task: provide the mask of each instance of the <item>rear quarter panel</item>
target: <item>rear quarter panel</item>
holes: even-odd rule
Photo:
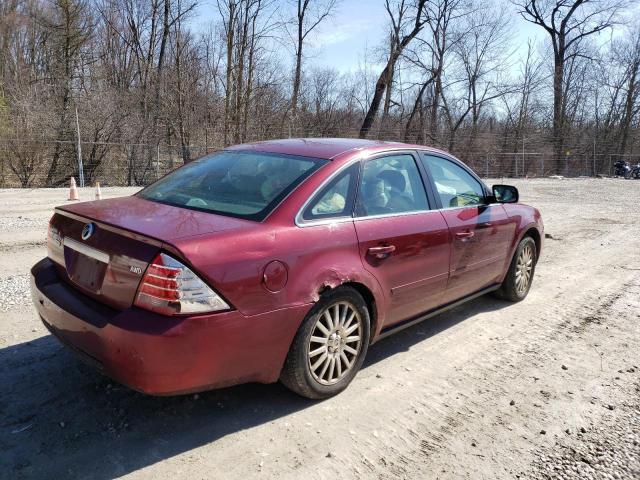
[[[332,224],[311,226],[303,228],[292,225],[288,227],[281,226],[271,227],[264,225],[252,232],[239,236],[221,233],[203,236],[199,238],[174,242],[175,248],[209,283],[243,314],[249,316],[293,306],[316,303],[324,287],[334,288],[346,282],[355,282],[363,284],[378,298],[383,299],[384,295],[374,277],[364,270],[359,257],[358,244],[353,222],[348,221]],[[285,265],[287,272],[287,282],[280,291],[272,292],[266,286],[263,280],[264,269],[271,261],[280,261]]]

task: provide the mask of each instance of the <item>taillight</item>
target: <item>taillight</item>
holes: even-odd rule
[[[52,249],[52,247],[58,248],[62,248],[62,239],[57,228],[53,226],[53,216],[49,222],[46,242],[48,251],[49,253]]]
[[[187,267],[165,253],[159,253],[147,269],[139,287],[135,302],[136,306],[166,315],[201,313],[212,312],[230,309],[229,305],[213,290]]]

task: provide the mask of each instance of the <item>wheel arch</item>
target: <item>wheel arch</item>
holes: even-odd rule
[[[542,246],[542,239],[539,231],[536,226],[532,225],[525,229],[525,230],[518,243],[526,237],[530,237],[534,240],[536,247],[536,264],[539,258]]]
[[[370,321],[370,331],[371,333],[369,343],[371,343],[377,331],[378,323],[377,305],[375,297],[372,291],[365,285],[359,282],[351,281],[343,284],[340,286],[350,287],[357,291],[364,299],[369,313]]]
[[[304,269],[308,272],[313,272],[313,276],[301,283],[306,284],[303,295],[312,304],[317,304],[323,294],[343,286],[357,291],[365,300],[370,318],[371,340],[376,339],[385,320],[385,314],[389,300],[377,279],[369,272],[363,268],[360,257],[351,262],[352,258],[334,258],[322,256],[317,256],[314,260],[314,265]],[[323,268],[313,267],[317,265]]]

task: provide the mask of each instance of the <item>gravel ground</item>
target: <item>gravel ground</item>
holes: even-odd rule
[[[22,275],[17,275],[0,278],[0,297],[3,300],[0,304],[0,311],[6,312],[14,308],[21,306],[31,306],[30,283],[29,274],[24,274]]]
[[[606,407],[613,412],[604,417],[599,425],[582,427],[574,431],[568,428],[565,432],[567,436],[575,435],[578,442],[557,441],[553,448],[538,452],[538,459],[533,463],[537,471],[528,478],[602,479],[640,479],[640,384],[635,384],[636,398],[618,407],[611,405]],[[631,367],[627,373],[633,373],[638,367]],[[619,374],[626,374],[622,369]]]
[[[0,374],[0,478],[163,479],[221,478],[232,480],[256,478],[301,479],[471,479],[554,478],[639,479],[640,382],[640,219],[636,212],[640,182],[607,179],[537,180],[510,181],[520,189],[522,201],[540,207],[548,234],[531,292],[525,301],[513,305],[485,296],[375,344],[370,350],[362,370],[343,394],[319,403],[298,398],[279,385],[246,385],[188,396],[158,398],[142,395],[116,384],[81,363],[45,331],[29,302],[28,273],[31,266],[46,254],[45,237],[52,206],[66,202],[65,189],[0,190]],[[128,195],[136,189],[103,187],[104,197]],[[80,198],[91,199],[94,191],[85,189]]]

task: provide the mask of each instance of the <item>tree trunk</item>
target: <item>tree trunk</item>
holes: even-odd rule
[[[393,67],[398,56],[391,55],[386,66],[381,73],[376,83],[373,97],[371,103],[361,127],[359,134],[359,138],[366,138],[373,124],[376,115],[379,109],[382,98],[386,89],[389,76],[389,72],[393,70]]]
[[[231,0],[228,4],[229,8],[229,15],[226,27],[226,77],[225,94],[223,138],[225,146],[229,145],[229,131],[231,112],[231,102],[233,87],[233,57],[234,39],[236,18],[235,1]]]
[[[431,83],[431,79],[423,84],[418,93],[415,101],[410,115],[405,126],[404,142],[408,142],[411,130],[412,123],[414,118],[417,112],[422,111],[422,99],[427,86]]]
[[[627,92],[625,103],[624,114],[622,125],[622,129],[619,153],[624,156],[627,146],[628,140],[633,118],[633,110],[637,87],[636,80],[640,66],[640,59],[635,59],[630,70]]]
[[[555,174],[566,174],[566,158],[563,154],[564,144],[564,125],[562,111],[563,113],[563,93],[564,57],[564,51],[559,51],[554,60],[553,91],[554,98],[553,125],[552,129],[553,143],[555,162]]]
[[[298,100],[301,78],[302,51],[304,36],[303,37],[304,16],[305,12],[301,7],[301,0],[298,0],[298,16],[297,35],[296,62],[293,87],[292,98],[291,102],[292,118],[293,122],[297,121]]]
[[[438,70],[435,76],[434,89],[431,109],[430,112],[430,135],[432,142],[437,143],[438,135],[438,123],[439,101],[442,95],[442,91],[441,70]]]

